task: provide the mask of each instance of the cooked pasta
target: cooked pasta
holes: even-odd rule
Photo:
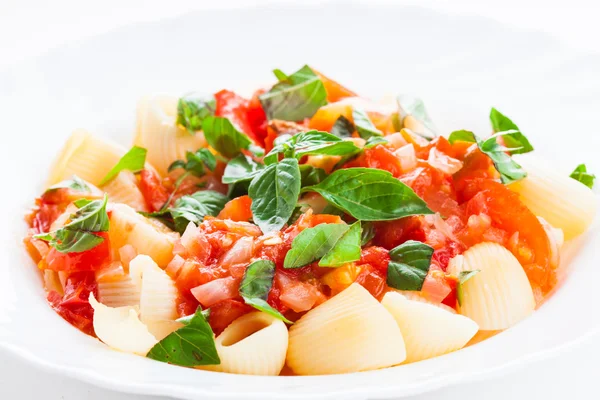
[[[151,220],[139,214],[129,206],[122,204],[113,204],[110,216],[110,224],[109,235],[112,247],[115,252],[124,245],[129,244],[135,248],[138,254],[144,254],[149,256],[162,268],[166,267],[172,257],[173,239],[171,235],[167,230]]]
[[[215,340],[217,352],[221,361],[219,365],[211,366],[205,368],[214,371],[251,375],[278,375],[284,366],[288,344],[288,332],[284,322],[264,312],[252,312],[236,320],[223,331]]]
[[[537,215],[545,219],[553,227],[562,229],[567,241],[585,232],[594,220],[598,206],[598,198],[589,188],[566,175],[561,174],[539,160],[533,160],[527,157],[522,157],[517,160],[527,170],[527,177],[510,185],[510,189],[518,193],[523,203]]]
[[[137,285],[129,274],[125,272],[120,263],[116,262],[114,266],[107,271],[101,271],[96,273],[96,279],[98,286],[98,300],[103,304],[109,307],[139,306],[140,302],[141,286]]]
[[[83,130],[76,130],[71,136],[66,143],[52,166],[47,185],[50,186],[66,179],[71,178],[72,175],[76,175],[82,179],[92,184],[97,186],[104,177],[126,152],[127,150],[107,140],[100,139]]]
[[[114,349],[128,353],[132,353],[144,356],[157,342],[156,338],[150,334],[147,327],[142,323],[138,317],[136,307],[120,307],[116,308],[108,307],[100,303],[95,299],[93,294],[90,294],[89,301],[94,310],[94,317],[93,322],[95,332],[99,339]]]
[[[147,149],[148,153],[147,159],[161,175],[166,176],[168,167],[171,163],[179,159],[184,159],[187,151],[194,151],[202,147],[207,147],[203,134],[199,132],[193,135],[176,124],[177,110],[176,112],[177,99],[166,96],[157,96],[143,99],[138,105],[138,111],[137,130],[134,144]]]
[[[523,269],[516,258],[505,248],[499,244],[487,242],[476,245],[465,252],[462,256],[458,256],[451,260],[447,271],[458,276],[463,271],[480,271],[462,285],[463,300],[459,310],[461,314],[474,320],[482,330],[496,330],[509,328],[528,316],[534,311],[536,305],[531,286]]]
[[[290,328],[287,363],[294,372],[303,375],[315,375],[356,372],[388,367],[402,363],[406,357],[405,347],[402,335],[394,319],[379,302],[374,299],[363,287],[357,284],[351,286],[321,305],[307,313]]]
[[[389,292],[383,297],[382,304],[390,312],[397,322],[403,337],[406,348],[406,358],[405,363],[410,363],[442,355],[459,349],[465,346],[478,330],[478,325],[469,318],[451,312],[440,306],[421,300],[411,300],[396,292]]]
[[[120,172],[117,176],[101,187],[101,189],[107,193],[110,201],[114,203],[120,203],[125,204],[133,208],[134,210],[148,212],[148,207],[144,198],[138,186],[137,178],[135,176],[131,171],[125,170]]]

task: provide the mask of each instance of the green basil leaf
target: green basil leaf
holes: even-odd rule
[[[199,306],[194,315],[186,325],[170,334],[156,344],[146,356],[151,359],[177,365],[188,367],[192,367],[206,365],[217,365],[221,362],[215,345],[214,334],[202,311]]]
[[[252,143],[248,136],[233,125],[228,118],[209,116],[203,120],[202,127],[205,137],[209,145],[226,158],[232,158],[240,154],[243,149],[248,149]]]
[[[225,204],[229,201],[228,197],[218,192],[210,190],[203,190],[190,195],[183,196],[176,201],[173,207],[167,209],[173,219],[176,231],[183,233],[190,221],[198,225],[202,222],[207,215],[213,216],[217,216],[220,211],[224,208]]]
[[[504,143],[509,148],[514,149],[509,152],[512,154],[523,154],[535,150],[528,140],[520,131],[517,125],[510,119],[494,108],[492,108],[490,114],[490,120],[495,133],[514,131],[509,135],[503,136]]]
[[[375,227],[373,223],[368,221],[364,221],[362,222],[361,223],[362,232],[361,239],[361,246],[364,246],[369,242],[375,237]]]
[[[595,175],[588,173],[587,168],[585,164],[579,164],[576,168],[570,175],[570,177],[578,181],[587,186],[591,189],[594,185]]]
[[[389,141],[382,136],[372,136],[367,139],[367,140],[364,146],[365,150],[376,146],[380,144],[387,144],[388,142]]]
[[[251,182],[249,188],[248,193],[253,202],[251,208],[253,215],[253,220],[261,229],[265,234],[279,230],[284,226],[291,216],[296,205],[300,191],[301,177],[297,159],[286,158],[280,162],[268,166],[259,173]]]
[[[367,114],[364,110],[354,107],[352,113],[355,128],[362,139],[368,139],[374,136],[383,136],[383,133],[378,129],[375,126],[369,118]]]
[[[422,100],[413,96],[405,95],[401,95],[397,97],[397,102],[399,110],[399,118],[401,122],[401,128],[407,128],[421,136],[429,140],[431,140],[438,136],[437,129],[429,115]]]
[[[317,168],[307,164],[304,164],[299,166],[301,177],[301,187],[311,186],[319,183],[326,178],[327,174],[322,168]]]
[[[77,192],[87,193],[91,192],[90,186],[83,180],[74,174],[71,179],[65,180],[58,183],[50,187],[46,191],[46,193],[54,190],[63,189],[71,189]]]
[[[259,310],[267,313],[287,323],[293,323],[288,320],[278,311],[269,305],[266,300],[273,284],[275,269],[274,261],[261,259],[253,262],[247,266],[244,276],[240,284],[239,291],[240,296],[244,299],[245,303]]]
[[[456,293],[457,299],[459,306],[461,306],[463,301],[463,292],[462,285],[467,281],[481,271],[479,270],[474,270],[470,271],[461,271],[459,274],[458,281],[456,289]]]
[[[128,151],[108,173],[100,182],[100,186],[105,184],[118,175],[121,171],[126,170],[136,173],[144,169],[147,151],[145,148],[134,146]]]
[[[106,209],[108,199],[105,195],[103,200],[93,200],[81,199],[75,202],[76,206],[80,207],[75,213],[70,216],[71,222],[59,229],[53,232],[35,235],[33,237],[46,241],[59,252],[64,253],[77,253],[89,250],[97,246],[103,242],[104,238],[94,233],[109,231],[109,221]]]
[[[277,160],[278,154],[283,153],[285,157],[294,157],[299,158],[309,155],[348,155],[357,154],[361,149],[356,146],[353,141],[343,140],[336,136],[326,132],[312,130],[307,132],[301,132],[293,136],[281,137],[275,144],[274,148],[269,152],[265,158],[266,164],[271,164]]]
[[[348,168],[335,171],[320,183],[303,189],[303,191],[314,191],[319,193],[330,203],[359,220],[372,221],[393,220],[412,215],[433,214],[424,201],[416,195],[412,189],[394,177],[387,171],[368,168]]]
[[[182,160],[177,160],[168,167],[168,173],[178,168],[181,168],[199,178],[205,174],[205,166],[211,171],[216,168],[217,161],[214,155],[206,148],[200,148],[195,153],[190,151],[186,152],[186,161]]]
[[[195,132],[202,129],[204,119],[215,114],[216,104],[214,97],[204,96],[192,93],[184,96],[179,99],[177,109],[177,124],[178,124],[186,128],[191,134],[195,134]]]
[[[284,268],[299,268],[323,257],[332,250],[340,239],[349,229],[348,225],[344,224],[321,224],[311,228],[306,228],[296,236],[292,242],[291,248],[286,255],[284,262]]]
[[[291,121],[300,121],[306,118],[312,117],[321,106],[327,104],[327,94],[324,86],[321,80],[308,66],[305,66],[290,76],[286,76],[277,69],[276,77],[281,81],[274,86],[269,91],[259,96],[259,99],[267,115],[268,119],[277,119]]]
[[[231,184],[243,181],[250,181],[266,167],[264,165],[255,161],[251,157],[241,154],[229,161],[224,171],[222,179],[222,183],[227,184]]]
[[[344,116],[340,115],[334,124],[331,130],[331,134],[332,134],[340,138],[352,137],[353,132],[355,131],[355,127],[353,123]]]
[[[473,132],[465,130],[458,130],[460,131],[456,131],[452,132],[448,138],[448,140],[450,144],[454,144],[455,142],[460,141],[472,143],[477,143],[478,141],[477,137],[475,136]]]
[[[274,76],[275,75],[279,82],[281,82],[285,81],[289,79],[289,76],[279,69],[274,69],[273,72]]]
[[[189,325],[194,317],[196,315],[194,314],[190,314],[192,315],[185,316],[177,319],[176,321],[184,325]],[[201,312],[205,319],[209,320],[208,319],[210,315],[211,311],[210,309],[206,309],[201,311]]]
[[[351,225],[335,244],[333,248],[319,261],[319,266],[326,267],[336,267],[343,264],[359,260],[361,256],[361,238],[362,234],[360,220]]]
[[[389,251],[390,259],[387,275],[387,282],[388,286],[399,290],[420,291],[429,270],[434,249],[426,244],[418,241],[409,240]]]

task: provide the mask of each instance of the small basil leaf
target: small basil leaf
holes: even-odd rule
[[[434,249],[431,247],[421,242],[410,240],[389,251],[390,259],[387,275],[387,282],[388,286],[399,290],[420,291],[429,270]]]
[[[579,164],[576,168],[570,175],[570,177],[580,182],[585,185],[591,189],[594,185],[595,175],[588,173],[587,168],[585,164]]]
[[[378,129],[375,126],[369,118],[366,112],[364,110],[354,107],[352,114],[354,122],[354,125],[360,137],[364,139],[368,139],[374,136],[383,136],[383,133]]]
[[[244,299],[245,303],[259,310],[267,313],[287,323],[293,323],[288,320],[278,311],[269,305],[266,300],[273,284],[275,269],[275,265],[273,261],[269,260],[257,260],[248,265],[245,272],[239,288],[239,294]]]
[[[202,127],[205,137],[209,145],[225,157],[232,158],[240,154],[243,149],[248,149],[252,143],[248,136],[240,131],[232,124],[228,118],[211,116],[203,119]]]
[[[267,155],[264,161],[268,164],[275,162],[278,154],[283,153],[285,157],[294,157],[299,158],[309,155],[348,155],[357,154],[361,150],[351,141],[347,140],[343,140],[336,136],[326,132],[313,130],[306,132],[301,132],[293,136],[287,136],[283,142],[283,137],[276,142],[274,147]]]
[[[334,267],[350,262],[359,260],[361,256],[361,224],[359,220],[351,225],[348,229],[335,244],[333,248],[319,261],[319,266]]]
[[[184,96],[179,99],[177,109],[177,124],[178,124],[184,127],[192,134],[202,129],[204,119],[215,114],[216,104],[214,97],[201,96],[193,93]]]
[[[431,140],[438,136],[437,129],[429,115],[422,100],[413,96],[405,95],[401,95],[397,97],[397,101],[399,110],[399,118],[402,122],[401,127],[410,129],[419,135],[429,140]]]
[[[268,166],[255,176],[250,184],[248,193],[253,202],[251,208],[253,215],[253,220],[261,229],[265,234],[279,230],[286,224],[293,212],[297,202],[300,191],[301,177],[297,159],[286,158],[280,162]]]
[[[218,192],[210,190],[203,190],[190,195],[183,196],[176,201],[173,207],[167,208],[173,219],[176,231],[183,233],[190,221],[197,225],[199,225],[207,215],[213,216],[217,216],[229,200],[228,197]]]
[[[456,131],[452,132],[448,138],[448,140],[450,144],[454,144],[455,142],[460,141],[472,143],[477,143],[477,139],[473,132],[465,130],[458,130],[460,131]]]
[[[327,104],[327,94],[323,83],[320,79],[308,66],[304,66],[300,70],[289,76],[286,76],[278,70],[277,77],[280,81],[267,92],[258,97],[267,115],[268,119],[277,119],[291,121],[300,121],[306,118],[312,117],[321,106]]]
[[[368,138],[364,146],[365,150],[376,146],[380,144],[387,144],[388,140],[381,136],[370,136],[372,137]]]
[[[177,319],[176,321],[184,325],[189,325],[192,319],[194,318],[195,314],[190,314],[192,315],[185,316]],[[204,318],[208,320],[210,316],[211,311],[210,309],[206,309],[201,311]]]
[[[289,79],[289,76],[279,69],[275,69],[274,68],[273,73],[278,80],[280,83]]]
[[[394,177],[389,172],[381,170],[368,168],[348,168],[335,171],[320,183],[303,189],[303,191],[314,191],[319,193],[330,203],[359,220],[372,221],[394,220],[412,215],[429,214],[433,213],[422,199],[418,197],[412,189]]]
[[[299,166],[300,170],[301,178],[301,187],[311,186],[319,183],[326,178],[327,175],[324,169],[313,167],[312,165],[304,164]]]
[[[229,161],[224,171],[222,179],[222,183],[227,184],[231,184],[243,181],[251,181],[265,166],[255,161],[251,157],[241,154]]]
[[[147,355],[148,358],[176,365],[191,367],[206,365],[217,365],[221,362],[215,346],[214,334],[203,313],[199,306],[194,315],[185,326],[168,335],[154,346]]]
[[[365,221],[361,222],[362,231],[361,240],[361,246],[364,246],[369,242],[375,237],[375,227],[373,223],[371,222],[363,222]]]
[[[299,268],[323,257],[332,250],[338,241],[349,229],[348,225],[344,224],[321,224],[311,228],[305,229],[296,236],[292,242],[291,248],[286,255],[284,262],[284,268]]]
[[[90,186],[83,180],[74,174],[71,179],[65,180],[58,183],[50,187],[46,191],[46,193],[54,190],[63,189],[71,189],[77,192],[87,193],[91,192]]]
[[[459,273],[458,281],[456,289],[456,293],[457,299],[459,306],[462,306],[463,298],[464,298],[463,293],[462,285],[467,281],[481,271],[479,270],[473,270],[471,271],[463,271]]]
[[[186,161],[181,160],[177,160],[170,165],[168,169],[168,173],[178,168],[182,168],[186,171],[189,172],[195,176],[200,177],[204,175],[205,173],[204,167],[206,166],[211,171],[216,168],[217,161],[214,155],[210,151],[209,149],[202,148],[194,152],[186,152]]]
[[[134,173],[141,171],[144,167],[146,158],[147,150],[138,146],[134,146],[128,151],[108,173],[100,182],[100,187],[115,177],[123,170],[128,170]]]
[[[521,133],[519,128],[514,122],[494,108],[492,108],[490,114],[490,119],[494,132],[497,133],[509,131],[514,131],[509,135],[503,136],[504,142],[508,148],[512,148],[511,154],[523,154],[535,150],[526,137]]]
[[[353,123],[344,116],[340,115],[334,124],[331,130],[331,134],[332,134],[340,138],[352,137],[353,132],[355,131],[355,127]]]

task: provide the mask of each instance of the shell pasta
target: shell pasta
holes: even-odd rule
[[[79,130],[68,139],[50,172],[47,186],[25,218],[30,228],[23,242],[40,272],[48,302],[56,313],[75,327],[116,350],[200,371],[265,376],[358,373],[392,367],[407,372],[405,364],[416,363],[473,346],[525,320],[556,290],[565,273],[563,244],[593,229],[597,206],[593,173],[582,163],[569,175],[556,173],[528,156],[534,147],[513,121],[495,109],[490,110],[491,136],[466,130],[440,132],[419,98],[400,94],[394,104],[378,105],[306,65],[290,75],[276,69],[277,82],[246,97],[227,89],[209,95],[194,91],[181,96],[149,95],[138,101],[136,126],[129,138],[129,150]]]

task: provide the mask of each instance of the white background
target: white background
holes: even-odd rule
[[[134,22],[147,21],[179,15],[189,10],[204,7],[234,7],[248,2],[219,0],[212,1],[188,0],[170,1],[140,0],[128,1],[105,0],[101,1],[41,0],[0,0],[0,69],[73,41],[78,41]],[[504,399],[562,399],[567,398],[600,399],[600,368],[596,360],[600,359],[600,337],[596,337],[556,358],[533,364],[503,377],[464,386],[452,387],[414,398],[421,400],[438,399],[485,400]],[[591,52],[600,52],[600,25],[598,21],[600,2],[596,0],[571,0],[567,2],[520,0],[459,0],[453,1],[424,0],[420,1],[399,1],[399,3],[418,5],[457,14],[480,15],[522,28],[547,32],[572,47]],[[89,400],[141,400],[149,397],[119,394],[100,389],[69,379],[47,373],[12,356],[0,354],[0,399]],[[40,327],[41,337],[51,346],[53,338],[43,338],[43,327]],[[255,5],[263,1],[252,1]]]

